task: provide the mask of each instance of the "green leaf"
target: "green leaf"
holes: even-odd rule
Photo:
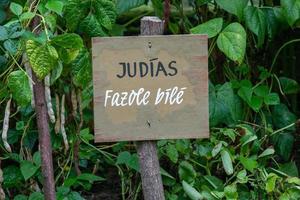
[[[91,37],[101,36],[105,36],[107,35],[104,31],[101,25],[97,19],[96,19],[95,15],[91,14],[90,14],[82,21],[81,26],[82,31],[86,33]]]
[[[291,155],[292,150],[294,142],[294,140],[295,140],[293,135],[289,133],[285,132],[283,132],[277,136],[277,140],[275,144],[275,149],[277,154],[278,154],[286,161],[288,161]]]
[[[294,80],[289,78],[284,77],[280,77],[279,79],[280,81],[281,87],[285,95],[286,94],[297,94],[300,90],[300,86],[297,81]]]
[[[23,13],[20,17],[20,21],[23,21],[31,19],[36,15],[32,12],[28,12],[30,11]]]
[[[261,108],[263,104],[263,99],[260,97],[256,96],[252,96],[251,100],[252,101],[248,103],[251,108],[256,112],[260,112],[259,111]]]
[[[63,8],[64,6],[64,2],[60,0],[48,0],[45,6],[45,7],[51,11],[52,11],[58,14],[58,15],[62,15]]]
[[[115,21],[117,16],[116,13],[116,9],[115,5],[112,1],[104,0],[95,0],[93,6],[95,6],[95,15],[97,19],[102,26],[108,30],[111,30]]]
[[[191,200],[199,200],[203,199],[202,195],[193,187],[189,184],[183,180],[182,183],[183,189],[184,191]]]
[[[24,129],[24,121],[19,121],[17,122],[16,123],[16,130],[20,130],[19,131]]]
[[[193,28],[190,30],[192,34],[207,34],[208,36],[208,38],[210,38],[214,37],[219,34],[222,29],[223,23],[223,18],[214,18]]]
[[[83,42],[81,38],[78,34],[72,33],[66,33],[64,34],[63,34],[56,36],[52,38],[50,44],[56,47],[62,47],[66,49],[75,49],[80,50],[83,46]]]
[[[267,26],[264,12],[259,8],[251,6],[247,6],[244,11],[245,19],[246,24],[249,29],[258,37],[258,47],[260,47],[264,42],[266,31]]]
[[[270,93],[269,95],[264,98],[264,103],[267,105],[276,105],[280,104],[280,99],[278,94],[276,93]]]
[[[32,97],[32,93],[30,87],[28,78],[24,71],[18,70],[11,72],[9,76],[8,77],[8,86],[13,97],[17,102],[18,105],[21,106],[27,106],[31,101]]]
[[[26,52],[28,56],[29,61],[33,70],[37,76],[40,80],[44,79],[45,76],[49,74],[53,67],[57,66],[57,62],[58,56],[56,49],[52,46],[48,44],[41,44],[37,42],[32,40],[28,40],[26,44]]]
[[[33,176],[35,174],[39,167],[38,167],[31,162],[26,160],[25,160],[21,162],[21,166],[20,168],[23,176],[25,180],[27,180]]]
[[[44,200],[44,195],[40,192],[35,192],[31,194],[30,195],[28,200]]]
[[[246,6],[247,6],[248,0],[215,0],[218,5],[223,9],[228,12],[237,16],[240,21],[243,19],[243,11]]]
[[[288,108],[285,104],[281,104],[274,106],[272,112],[272,117],[274,126],[279,129],[287,126],[295,122],[296,122],[297,118],[295,114],[291,113]],[[292,128],[286,129],[289,130],[295,130],[295,127],[290,127]]]
[[[283,9],[284,16],[285,16],[290,26],[293,26],[295,22],[299,20],[300,18],[300,0],[281,0],[280,2]]]
[[[266,157],[267,156],[272,155],[276,152],[275,151],[273,147],[270,147],[268,148],[261,153],[258,157],[259,158]]]
[[[58,78],[60,77],[63,70],[63,66],[61,62],[58,62],[56,67],[52,70],[50,78],[50,85],[53,85]]]
[[[129,11],[130,9],[138,7],[144,4],[145,4],[145,0],[125,0],[127,1],[121,0],[117,0],[116,3],[116,9],[118,14],[119,14]]]
[[[40,167],[41,165],[41,156],[39,151],[38,151],[34,153],[33,157],[33,161],[36,166]]]
[[[179,171],[178,171],[180,179],[181,180],[183,180],[189,183],[190,183],[194,182],[194,178],[195,179],[197,174],[196,173],[195,169],[194,168],[190,163],[186,161],[182,161],[179,166]]]
[[[24,180],[22,174],[19,167],[14,166],[16,165],[11,164],[4,168],[3,169],[3,181],[2,185],[4,189],[7,188],[18,188],[19,186],[20,185],[24,183],[22,183]]]
[[[85,49],[82,49],[79,53],[75,60],[71,63],[72,69],[72,75],[73,75],[72,79],[74,84],[79,87],[85,88],[91,82],[92,78],[92,73],[91,60],[89,52]]]
[[[280,164],[280,166],[279,170],[284,173],[290,176],[293,176],[298,177],[298,169],[296,164],[294,163],[296,162],[288,162],[290,163]]]
[[[254,169],[258,167],[258,165],[257,161],[253,158],[249,158],[241,156],[240,157],[240,161],[244,167],[246,169],[252,173],[253,173]]]
[[[20,195],[15,196],[13,200],[28,200],[27,196],[23,195],[18,194]]]
[[[79,180],[81,180],[93,182],[104,181],[105,179],[99,176],[94,175],[94,174],[87,173],[83,173],[81,174],[76,178]]]
[[[3,41],[8,39],[8,32],[6,28],[7,27],[1,26],[0,27],[0,41]]]
[[[240,64],[242,63],[244,58],[246,47],[246,33],[243,27],[238,23],[230,23],[219,35],[217,41],[218,48],[229,58],[234,61],[239,63]]]
[[[269,90],[268,86],[264,85],[260,85],[254,89],[254,93],[258,96],[261,97],[265,97],[269,95]]]
[[[7,40],[5,40],[3,44],[4,47],[10,54],[15,55],[17,53],[18,47],[19,44],[17,40],[13,40],[9,39]]]
[[[233,174],[233,168],[232,161],[230,155],[227,150],[222,150],[221,152],[221,156],[223,167],[227,175],[229,175]]]
[[[279,177],[275,174],[273,173],[269,173],[271,174],[268,174],[267,178],[266,185],[265,187],[267,192],[270,193],[274,191],[276,185],[276,181]]]
[[[16,3],[12,2],[10,5],[10,9],[12,12],[13,13],[18,16],[22,14],[23,7],[20,5]]]
[[[236,184],[231,184],[233,185],[229,185],[224,188],[224,190],[225,196],[227,200],[237,200],[238,198],[238,194]]]
[[[247,87],[243,86],[238,90],[238,95],[246,102],[249,104],[251,102],[253,91],[251,87]]]
[[[177,163],[178,159],[178,152],[174,145],[172,144],[168,144],[166,147],[166,151],[167,155],[169,158],[173,163]]]
[[[223,144],[224,143],[220,142],[212,149],[211,155],[212,153],[212,157],[214,157],[219,154],[219,153],[221,150]]]
[[[76,30],[77,27],[81,20],[85,16],[86,12],[87,11],[86,6],[81,4],[82,1],[80,0],[69,0],[67,4],[65,5],[64,10],[64,17],[66,21],[66,25],[69,30],[72,31]]]
[[[240,171],[237,175],[238,182],[243,184],[248,182],[247,171],[245,170],[241,170],[243,171]]]

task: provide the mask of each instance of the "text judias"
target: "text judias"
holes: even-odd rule
[[[151,104],[157,105],[160,104],[167,104],[172,105],[181,104],[183,101],[184,92],[188,88],[175,86],[170,88],[165,89],[159,88],[154,92],[155,98],[150,98],[150,96],[154,94],[144,88],[140,88],[136,90],[124,91],[115,91],[109,89],[105,91],[105,100],[104,105],[105,107],[110,106],[131,106],[135,105],[140,106]],[[149,64],[144,62],[124,63],[126,62],[119,63],[121,70],[122,71],[115,76],[121,79],[125,77],[136,78],[142,78],[146,76],[156,77],[161,76],[173,76],[177,75],[178,71],[176,67],[176,61],[171,61],[165,65],[156,58],[155,59],[151,59]],[[150,99],[153,99],[153,102],[150,102]]]

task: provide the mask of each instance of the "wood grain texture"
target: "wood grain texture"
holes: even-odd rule
[[[176,35],[172,36],[150,36],[128,37],[98,38],[93,38],[93,65],[94,99],[95,142],[104,142],[142,140],[173,139],[190,138],[205,138],[209,136],[208,116],[208,78],[207,55],[207,37],[203,35]],[[115,74],[120,74],[120,62],[144,62],[150,64],[150,59],[158,58],[155,62],[161,61],[166,66],[172,60],[176,61],[176,66],[178,73],[174,76],[165,76],[161,73],[156,77],[148,76],[142,77],[132,77],[117,78]],[[135,105],[122,107],[110,106],[104,107],[106,91],[111,90],[118,92],[137,90],[141,87],[151,92],[149,99],[149,104],[142,106]],[[180,88],[186,87],[183,98],[183,103],[174,105],[162,104],[154,105],[155,98],[158,88],[165,90],[176,86]],[[142,25],[141,30],[150,31],[150,30]]]
[[[160,172],[159,159],[158,159],[156,143],[155,141],[142,141],[140,142],[136,142],[136,146],[139,158],[139,162],[141,178],[142,182],[143,194],[145,200],[165,200],[163,185],[161,176]],[[147,35],[163,34],[164,25],[163,21],[157,18],[149,17],[145,17],[141,19],[141,35]]]

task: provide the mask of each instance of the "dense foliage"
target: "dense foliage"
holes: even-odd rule
[[[298,176],[297,138],[300,132],[297,121],[300,113],[298,95],[300,87],[296,80],[300,80],[299,70],[296,66],[300,53],[299,44],[300,0],[174,0],[170,1],[156,0],[39,0],[37,9],[25,0],[1,0],[0,5],[0,117],[3,124],[0,147],[2,176],[0,172],[0,199],[31,200],[43,199],[42,188],[41,162],[38,144],[38,136],[35,117],[32,87],[31,69],[41,81],[45,79],[48,111],[50,122],[57,193],[57,199],[133,199],[142,199],[141,185],[137,155],[133,142],[122,142],[110,144],[93,144],[93,106],[92,102],[91,37],[133,35],[139,34],[139,20],[143,15],[156,15],[166,20],[166,34],[207,34],[209,38],[209,61],[210,81],[209,85],[210,119],[210,139],[188,140],[168,140],[158,141],[161,170],[166,198],[171,200],[180,199],[300,199],[300,180]],[[30,21],[37,16],[41,22],[34,28],[42,30],[36,36],[30,28]]]

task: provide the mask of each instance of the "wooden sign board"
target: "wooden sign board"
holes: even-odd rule
[[[137,36],[125,37],[93,38],[92,42],[93,60],[94,111],[95,141],[101,142],[170,139],[193,138],[204,138],[209,136],[208,113],[208,69],[207,36],[203,35],[175,35],[173,36]]]

